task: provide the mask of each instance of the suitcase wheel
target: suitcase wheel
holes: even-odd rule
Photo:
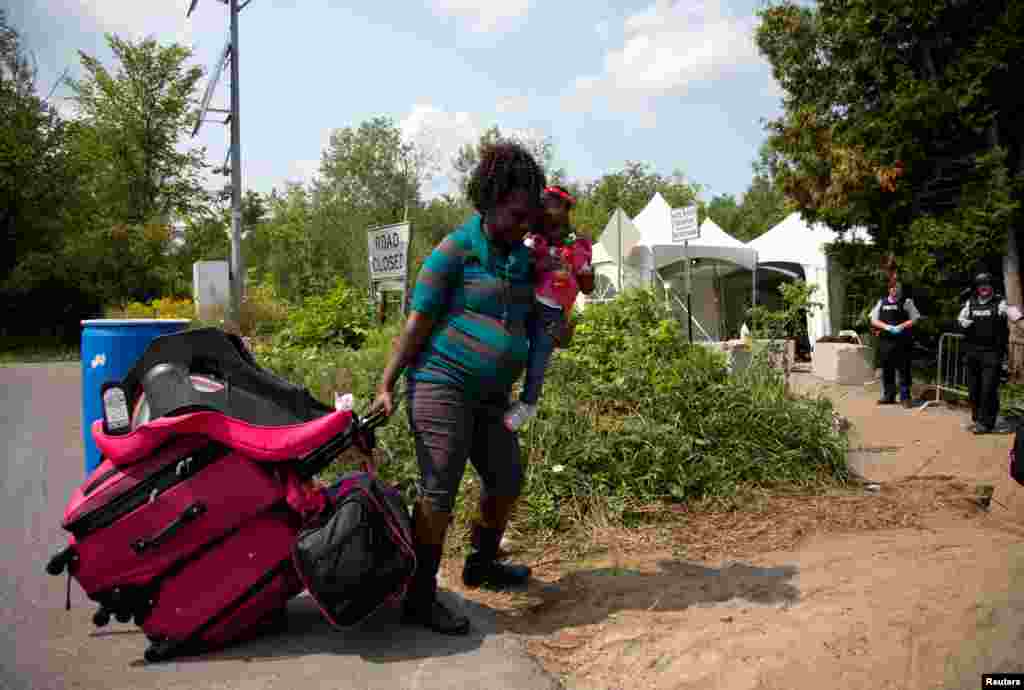
[[[144,656],[145,660],[150,663],[157,663],[169,659],[174,655],[177,644],[172,641],[164,639],[154,640],[146,650]]]
[[[98,627],[106,626],[110,621],[110,611],[103,607],[102,607],[93,615],[93,623]]]
[[[78,558],[77,554],[72,546],[68,546],[61,550],[50,559],[46,566],[46,572],[52,576],[58,576],[64,573],[65,569],[70,569],[72,565]]]

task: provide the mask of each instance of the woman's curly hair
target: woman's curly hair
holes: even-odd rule
[[[482,214],[493,209],[511,192],[517,190],[526,191],[530,200],[539,207],[541,194],[546,185],[546,179],[544,171],[531,154],[522,146],[514,142],[502,141],[485,147],[481,153],[480,161],[470,177],[467,187],[467,195],[477,210]]]

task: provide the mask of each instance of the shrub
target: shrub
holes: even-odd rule
[[[244,335],[266,336],[275,334],[282,330],[288,322],[289,310],[287,303],[282,300],[277,296],[273,287],[270,283],[261,283],[248,288],[242,303],[240,328]]]
[[[108,318],[149,318],[172,319],[195,319],[195,306],[191,298],[181,298],[167,297],[153,300],[147,303],[131,302],[122,309],[114,309],[108,310]]]
[[[624,518],[630,507],[659,501],[730,500],[743,488],[810,484],[845,477],[845,439],[832,431],[832,406],[826,399],[788,398],[780,372],[770,366],[767,358],[759,358],[738,377],[727,376],[724,356],[703,346],[687,344],[677,322],[664,319],[650,292],[635,292],[587,309],[572,346],[551,368],[537,421],[523,436],[531,460],[527,502],[537,506],[529,514],[538,527],[556,527],[566,501],[584,506],[605,500],[610,513]]]
[[[305,298],[299,308],[292,312],[288,324],[279,335],[279,343],[287,346],[308,347],[340,345],[353,349],[360,349],[371,329],[371,310],[369,300],[361,292],[339,279],[331,291],[323,295],[315,295]]]

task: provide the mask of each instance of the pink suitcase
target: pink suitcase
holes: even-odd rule
[[[245,349],[213,328],[156,338],[126,380],[105,387],[121,389],[121,404],[137,412],[128,428],[107,426],[106,416],[94,423],[91,431],[104,460],[73,495],[64,513],[63,526],[71,535],[69,542],[45,567],[52,576],[68,572],[101,607],[92,620],[104,626],[112,615],[124,623],[134,619],[152,641],[145,658],[154,662],[247,639],[283,615],[287,601],[304,589],[292,562],[291,550],[301,527],[309,525],[329,505],[326,493],[306,483],[352,444],[367,452],[374,445],[373,429],[386,419],[380,414],[360,421],[349,411],[329,409],[311,397],[309,393],[259,369]]]
[[[213,412],[201,412],[156,420],[125,436],[108,437],[97,423],[93,434],[105,459],[73,495],[64,514],[63,527],[72,534],[69,546],[55,556],[46,569],[53,575],[66,570],[101,607],[94,617],[96,625],[105,625],[112,615],[123,622],[145,618],[168,569],[193,558],[198,550],[277,505],[287,505],[300,514],[303,508],[298,475],[304,462],[322,455],[333,446],[348,447],[355,432],[351,412],[336,412],[310,423],[285,427],[260,427]]]
[[[297,515],[285,509],[265,512],[202,551],[196,558],[166,576],[152,602],[152,609],[140,623],[151,643],[145,654],[146,661],[156,662],[185,654],[193,654],[214,649],[249,638],[261,631],[261,624],[283,614],[287,602],[305,588],[292,566],[290,551],[301,523]]]
[[[89,496],[74,496],[63,526],[73,535],[71,540],[80,562],[74,576],[85,591],[102,603],[113,585],[123,593],[146,585],[176,562],[188,557],[202,546],[258,515],[284,499],[284,485],[273,476],[272,471],[218,444],[197,444],[190,439],[173,445],[147,462],[114,473]]]

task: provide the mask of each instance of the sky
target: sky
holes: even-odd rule
[[[621,169],[627,161],[642,161],[666,176],[680,169],[689,181],[702,184],[704,200],[719,194],[741,195],[751,181],[753,161],[765,137],[764,122],[781,114],[781,92],[752,38],[762,0],[254,0],[240,12],[239,68],[242,186],[265,194],[289,181],[311,182],[333,129],[352,127],[378,115],[391,118],[409,139],[434,152],[443,168],[423,190],[427,196],[449,190],[450,158],[462,144],[475,142],[488,127],[552,138],[558,163],[574,180],[590,180]],[[210,71],[225,45],[229,27],[228,8],[219,0],[200,0],[190,18],[184,17],[190,0],[6,0],[9,19],[38,63],[37,88],[65,113],[73,114],[69,88],[58,84],[62,72],[81,77],[79,50],[114,66],[104,33],[192,46],[195,62]],[[221,166],[228,152],[229,128],[208,122],[190,143],[206,147],[211,165]],[[223,70],[212,106],[228,108],[228,69]]]

